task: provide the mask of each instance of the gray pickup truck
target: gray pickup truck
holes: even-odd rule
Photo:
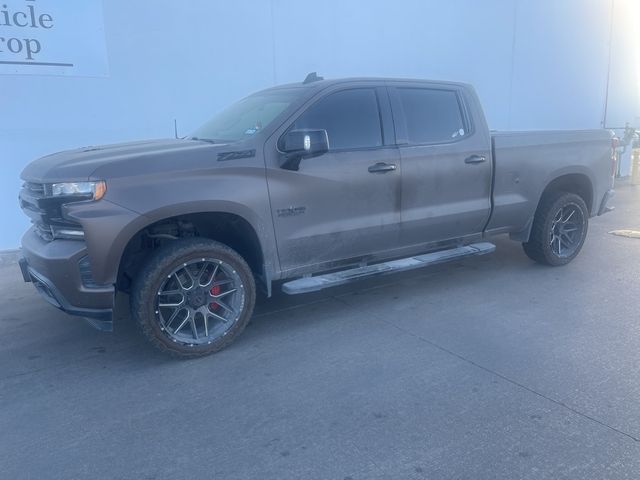
[[[116,293],[129,293],[131,314],[149,340],[161,350],[179,356],[197,356],[218,351],[239,335],[251,318],[258,286],[270,297],[275,281],[288,294],[309,292],[366,277],[410,269],[495,250],[487,238],[502,233],[523,244],[525,254],[538,262],[554,266],[568,263],[579,253],[586,236],[589,218],[606,212],[613,190],[615,163],[613,134],[605,130],[490,133],[474,89],[467,84],[433,81],[365,78],[324,80],[311,73],[303,82],[266,89],[235,103],[186,138],[87,147],[46,156],[29,164],[22,173],[21,207],[34,223],[22,239],[21,273],[51,304],[67,312],[87,318],[96,327],[110,331]]]

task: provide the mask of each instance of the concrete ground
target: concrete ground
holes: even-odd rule
[[[253,322],[235,344],[217,355],[193,361],[171,361],[148,347],[126,319],[119,319],[115,335],[96,332],[82,321],[59,312],[40,299],[31,286],[22,283],[16,264],[6,259],[0,270],[0,479],[89,478],[173,479],[182,478],[250,479],[636,479],[640,477],[640,240],[609,235],[613,229],[640,229],[640,187],[619,186],[615,212],[593,220],[583,253],[570,265],[559,269],[536,265],[525,257],[518,244],[499,238],[497,253],[305,296],[289,297],[279,294],[270,301],[260,300]]]

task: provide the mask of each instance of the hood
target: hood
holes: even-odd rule
[[[26,181],[44,183],[87,180],[91,177],[118,176],[165,168],[184,162],[187,158],[191,160],[215,158],[218,152],[235,149],[226,145],[179,139],[166,139],[164,140],[153,140],[98,146],[93,146],[64,151],[45,156],[32,162],[22,171],[21,178]]]

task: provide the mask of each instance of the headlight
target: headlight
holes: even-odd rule
[[[103,181],[98,181],[94,182],[75,182],[55,183],[51,185],[51,196],[88,196],[90,195],[93,200],[98,200],[102,198],[106,192],[106,183]]]

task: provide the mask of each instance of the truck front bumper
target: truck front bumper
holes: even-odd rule
[[[112,331],[113,327],[112,317],[115,289],[113,285],[98,285],[91,281],[89,269],[87,274],[88,259],[85,242],[78,240],[63,240],[45,241],[30,228],[22,238],[22,255],[19,262],[24,281],[33,283],[38,292],[52,305],[69,314],[83,317],[94,327],[104,331]]]

